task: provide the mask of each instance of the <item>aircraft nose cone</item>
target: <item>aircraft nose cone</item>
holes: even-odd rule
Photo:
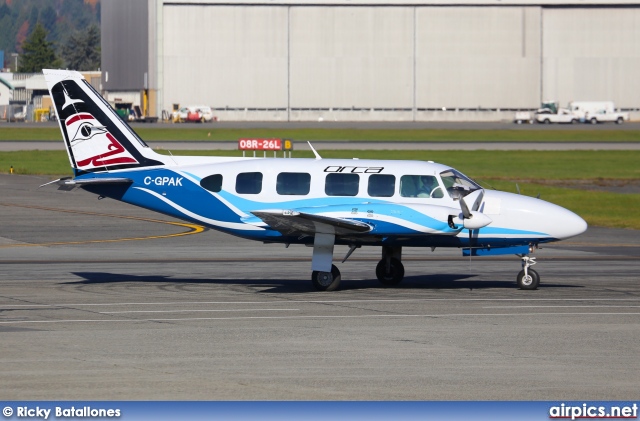
[[[564,239],[576,236],[583,233],[587,230],[587,223],[581,217],[570,211],[564,209],[563,215],[558,215],[556,221],[556,227],[557,231],[555,236],[560,239]]]

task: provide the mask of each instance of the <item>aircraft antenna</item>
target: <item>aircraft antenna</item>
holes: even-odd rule
[[[322,159],[322,158],[314,148],[309,141],[307,142],[309,146],[313,152],[316,158],[314,158],[318,160]]]
[[[170,150],[167,150],[172,160],[177,167],[178,163],[175,160]]]

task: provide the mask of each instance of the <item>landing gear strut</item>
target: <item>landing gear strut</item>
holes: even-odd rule
[[[529,267],[537,263],[534,257],[530,257],[527,255],[521,255],[523,269],[518,273],[517,278],[517,284],[520,289],[527,290],[534,290],[538,288],[540,282],[540,278],[538,273],[534,270]]]
[[[316,233],[314,240],[312,262],[312,283],[317,290],[322,291],[333,291],[339,288],[341,280],[341,276],[340,272],[336,266],[332,264],[333,252],[335,240],[335,235],[328,233]]]
[[[393,247],[383,246],[382,251],[382,258],[376,266],[376,275],[378,280],[385,286],[394,286],[398,284],[402,281],[405,272],[404,267],[401,261],[401,247]]]

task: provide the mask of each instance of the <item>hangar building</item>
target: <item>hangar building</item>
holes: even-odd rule
[[[620,0],[387,0],[383,2],[368,0],[111,0],[101,2],[102,30],[102,87],[111,101],[132,101],[148,105],[149,114],[160,116],[163,111],[170,111],[174,105],[210,105],[220,120],[291,121],[329,120],[362,121],[496,120],[512,118],[515,110],[536,109],[543,100],[558,100],[562,106],[571,101],[615,101],[616,107],[632,112],[640,110],[640,1]]]

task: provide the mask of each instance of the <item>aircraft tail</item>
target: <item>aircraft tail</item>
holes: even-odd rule
[[[130,168],[166,165],[168,157],[155,153],[118,115],[96,90],[88,83],[80,73],[74,71],[42,69],[56,110],[58,120],[70,161],[76,175],[91,172],[99,172]]]

